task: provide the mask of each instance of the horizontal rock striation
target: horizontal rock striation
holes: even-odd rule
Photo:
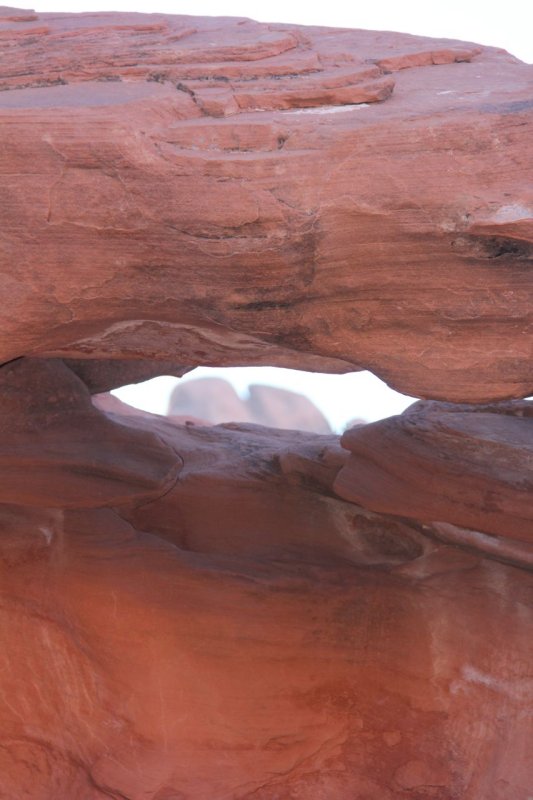
[[[260,24],[248,20],[129,14],[46,14],[0,7],[0,518],[0,798],[10,800],[532,800],[531,721],[533,698],[533,455],[532,358],[531,68],[495,48],[388,33]],[[273,364],[334,373],[367,367],[421,401],[398,417],[355,428],[339,437],[239,423],[212,426],[190,416],[158,417],[124,406],[108,389],[163,373],[180,376],[198,364]]]
[[[425,521],[447,522],[499,536],[512,536],[533,545],[533,402],[518,401],[494,406],[465,406],[431,402],[416,403],[401,415],[350,430],[343,435],[342,443],[350,452],[350,458],[337,478],[335,489],[339,495],[374,510]]]
[[[6,10],[0,20],[0,180],[2,184],[0,278],[11,301],[1,309],[1,361],[31,355],[123,361],[148,360],[188,367],[200,364],[268,364],[334,372],[368,368],[408,395],[472,402],[527,396],[533,392],[531,313],[531,68],[502,51],[458,42],[375,32],[260,24],[246,19],[180,17],[130,14],[38,14]]]

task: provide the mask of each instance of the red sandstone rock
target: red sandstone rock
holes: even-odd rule
[[[342,443],[350,452],[350,457],[337,478],[334,489],[340,496],[376,511],[395,514],[426,522],[443,522],[486,533],[533,543],[533,402],[517,402],[484,407],[454,405],[434,402],[415,403],[401,415],[350,430],[343,435]]]
[[[135,442],[149,436],[155,450],[137,451],[139,470],[152,469],[155,451],[179,453],[175,483],[147,499],[143,489],[111,507],[70,509],[25,507],[27,490],[22,480],[6,487],[0,512],[3,657],[0,706],[2,787],[5,797],[101,799],[116,796],[130,800],[322,798],[385,800],[434,798],[526,800],[531,779],[527,707],[531,697],[531,581],[528,573],[477,552],[438,543],[409,523],[391,520],[334,497],[331,488],[348,454],[338,446],[338,438],[233,425],[203,428],[176,427],[164,418],[139,412],[125,416],[94,411],[91,427],[109,426],[103,448],[113,441]],[[74,420],[87,403],[62,365],[49,366],[58,391],[71,397],[69,416]],[[18,362],[6,385],[18,387],[39,362]],[[94,456],[80,442],[78,469],[90,485]],[[99,475],[113,480],[112,462]],[[36,418],[45,433],[47,417]]]
[[[532,768],[533,647],[531,405],[523,402],[478,407],[425,402],[390,420],[354,429],[338,438],[245,425],[185,425],[130,409],[101,391],[124,379],[138,380],[161,369],[178,374],[196,363],[269,363],[335,371],[367,365],[410,393],[469,400],[523,396],[531,392],[530,160],[530,68],[497,50],[401,35],[136,14],[45,15],[2,7],[0,11],[0,208],[1,362],[0,412],[0,797],[12,800],[531,800]]]
[[[115,388],[142,381],[164,374],[180,377],[188,372],[190,368],[177,365],[173,362],[156,361],[145,359],[121,360],[65,359],[66,365],[76,373],[87,386],[92,393],[103,393]]]
[[[27,355],[123,360],[159,360],[183,365],[268,363],[324,371],[369,368],[407,394],[465,401],[525,396],[533,392],[532,341],[528,320],[531,307],[531,69],[504,52],[465,43],[375,32],[260,24],[247,20],[128,14],[37,14],[8,10],[0,20],[0,178],[2,185],[0,279],[6,302],[0,311],[1,361]]]
[[[87,388],[64,364],[42,361],[21,359],[0,369],[0,503],[51,508],[86,508],[117,505],[132,496],[140,500],[165,492],[176,478],[180,463],[175,453],[152,434],[128,430],[112,424],[92,406]]]

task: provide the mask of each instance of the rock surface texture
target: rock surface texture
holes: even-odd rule
[[[533,790],[533,404],[526,399],[533,391],[531,150],[532,69],[502,51],[465,43],[386,33],[259,24],[248,20],[128,14],[42,14],[0,6],[0,563],[0,800],[530,800]],[[163,373],[181,375],[198,364],[273,364],[334,373],[368,367],[396,387],[422,399],[400,416],[352,429],[339,437],[239,423],[211,426],[138,412],[105,393],[115,386]]]
[[[2,362],[27,354],[81,359],[178,361],[178,365],[271,363],[326,372],[369,368],[407,394],[469,403],[533,394],[530,255],[533,232],[531,173],[532,68],[501,51],[458,42],[372,32],[260,24],[244,19],[212,19],[130,14],[32,14],[8,9],[0,12],[0,165],[1,275],[7,302],[0,311]]]

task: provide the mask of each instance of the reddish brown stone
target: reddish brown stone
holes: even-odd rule
[[[0,797],[14,800],[531,800],[533,708],[531,403],[521,402],[477,407],[426,402],[391,420],[361,427],[338,438],[238,424],[216,426],[144,414],[101,392],[122,379],[137,380],[163,370],[179,374],[194,364],[270,364],[336,372],[366,366],[410,394],[474,401],[527,396],[532,390],[531,298],[530,67],[493,48],[400,35],[253,23],[248,20],[125,14],[45,15],[2,7],[0,11],[0,287]]]
[[[349,430],[342,436],[342,443],[350,452],[350,457],[335,481],[335,490],[340,496],[373,510],[427,522],[444,522],[487,533],[533,543],[533,402],[518,402],[481,407],[430,402],[414,404],[401,415]]]
[[[6,302],[0,312],[1,360],[37,354],[75,359],[152,360],[188,366],[203,364],[273,364],[323,371],[369,368],[406,394],[461,401],[522,397],[533,392],[531,312],[531,68],[498,49],[398,34],[261,24],[247,20],[128,14],[14,14],[8,9],[0,20],[0,172],[2,185],[0,278]]]
[[[184,367],[171,362],[143,359],[123,360],[65,359],[66,364],[86,385],[92,394],[103,393],[115,388],[138,382],[145,381],[162,374],[180,377],[190,371],[190,367]]]
[[[104,424],[125,442],[150,435],[165,458],[169,448],[184,462],[174,487],[148,500],[142,492],[113,508],[25,508],[26,488],[11,487],[10,504],[1,506],[2,550],[1,571],[3,654],[0,703],[2,788],[6,796],[46,800],[75,797],[97,800],[106,797],[195,800],[300,798],[450,800],[527,800],[531,776],[527,708],[531,698],[531,581],[527,572],[460,548],[439,544],[408,523],[391,521],[332,496],[331,486],[346,457],[335,438],[241,426],[186,428],[142,412],[102,417],[96,410],[91,429]],[[78,468],[91,486],[92,454],[81,446]],[[138,466],[151,469],[154,452],[139,453]],[[101,475],[112,481],[112,464]],[[55,372],[58,385],[69,381]]]
[[[0,372],[0,503],[51,508],[86,508],[117,505],[131,496],[141,500],[165,492],[175,480],[180,464],[174,452],[151,433],[127,430],[111,423],[92,406],[87,387],[61,362],[22,359],[3,366]]]

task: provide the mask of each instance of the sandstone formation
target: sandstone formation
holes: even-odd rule
[[[465,406],[431,402],[416,403],[401,415],[350,430],[343,435],[342,443],[351,453],[350,459],[337,478],[335,489],[339,495],[374,510],[427,521],[444,521],[498,536],[510,536],[533,544],[533,402],[514,402],[489,406]]]
[[[216,377],[203,377],[178,384],[173,390],[169,398],[168,415],[195,415],[209,423],[216,424],[235,421],[244,422],[252,421],[250,412],[246,405],[230,382],[222,378]]]
[[[352,460],[336,438],[242,425],[183,427],[142,412],[124,413],[117,400],[106,414],[91,407],[87,388],[59,362],[22,360],[2,369],[3,408],[14,421],[7,458],[15,470],[2,473],[2,627],[4,639],[2,686],[2,787],[5,797],[56,798],[199,798],[406,798],[526,798],[531,776],[528,704],[531,700],[531,580],[525,563],[472,547],[449,546],[415,521],[395,520],[334,496],[335,478]],[[24,408],[22,391],[38,378],[41,392]],[[26,463],[26,472],[18,471],[17,452]]]
[[[293,429],[325,434],[331,432],[331,427],[322,413],[309,398],[299,393],[278,387],[262,385],[250,385],[248,405],[251,410],[254,422],[265,426]]]
[[[236,422],[250,422],[265,426],[286,429],[293,429],[318,433],[331,433],[331,429],[325,417],[309,398],[302,394],[278,387],[263,385],[250,385],[247,398],[241,398],[229,382],[221,378],[208,378],[204,377],[178,384],[173,390],[169,402],[169,412],[170,416],[181,415],[195,416],[211,423]]]
[[[492,48],[392,34],[272,25],[244,20],[128,14],[40,14],[1,6],[0,23],[0,438],[0,800],[530,800],[533,786],[533,540],[533,445],[531,300],[531,68]],[[395,386],[423,399],[398,417],[354,428],[339,437],[239,423],[204,426],[201,419],[160,417],[131,409],[106,392],[114,386],[162,373],[181,375],[196,365],[251,363],[336,372],[368,366]]]
[[[405,394],[474,403],[533,394],[530,255],[532,238],[531,159],[531,68],[504,52],[467,43],[374,32],[259,24],[249,20],[129,14],[41,14],[3,9],[0,19],[1,230],[0,273],[7,302],[0,309],[0,361],[28,355],[83,359],[167,361],[180,365],[273,364],[327,372],[369,368]]]

